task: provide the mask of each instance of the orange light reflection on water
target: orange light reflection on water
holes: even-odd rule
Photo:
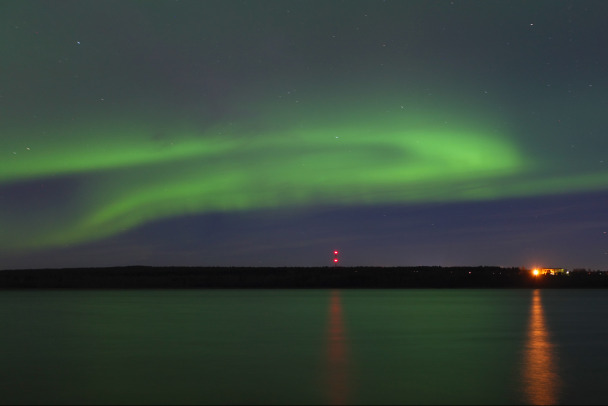
[[[343,318],[343,312],[340,291],[332,290],[330,298],[328,332],[327,339],[328,343],[327,364],[327,388],[328,404],[335,405],[343,405],[348,404],[350,394],[349,381],[349,358],[345,325]]]
[[[549,405],[558,403],[558,390],[560,383],[557,368],[557,359],[549,334],[544,315],[540,290],[536,289],[533,293],[532,303],[530,312],[524,360],[523,382],[527,403],[535,405]]]

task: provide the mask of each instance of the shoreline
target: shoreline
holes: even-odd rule
[[[128,267],[0,270],[0,290],[15,289],[233,289],[300,288],[305,289],[320,288],[393,289],[428,288],[608,288],[608,272],[573,271],[568,275],[553,275],[533,276],[529,270],[518,268],[506,268],[489,266],[467,267],[441,267],[435,266],[413,267],[207,267],[164,267],[126,266]]]

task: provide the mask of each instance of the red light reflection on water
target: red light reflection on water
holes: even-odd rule
[[[330,297],[329,318],[327,336],[328,350],[327,357],[327,388],[328,404],[335,405],[343,405],[348,403],[350,393],[349,382],[349,358],[345,325],[344,326],[343,312],[340,291],[333,290]]]
[[[535,405],[558,404],[558,397],[559,377],[556,364],[556,358],[546,324],[541,299],[540,290],[534,290],[531,308],[523,366],[524,390],[528,403]]]

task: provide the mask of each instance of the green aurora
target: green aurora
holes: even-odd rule
[[[9,207],[0,213],[0,245],[15,251],[71,245],[101,239],[156,220],[197,213],[264,210],[273,208],[330,205],[363,205],[462,201],[538,195],[605,188],[608,181],[601,173],[546,172],[548,161],[524,154],[509,129],[495,124],[502,121],[471,108],[467,114],[453,113],[455,108],[410,110],[396,104],[360,106],[342,109],[335,115],[318,113],[333,110],[330,104],[316,103],[314,109],[298,108],[297,113],[279,106],[267,106],[257,117],[282,117],[262,123],[258,118],[254,124],[245,120],[202,128],[194,123],[186,126],[181,119],[171,130],[159,132],[150,120],[140,119],[109,120],[103,125],[93,125],[84,120],[57,127],[57,131],[22,127],[1,141],[7,158],[0,161],[0,186],[6,190],[16,186],[65,180],[79,185],[60,202],[31,213],[12,215]]]

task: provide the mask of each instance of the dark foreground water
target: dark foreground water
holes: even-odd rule
[[[244,404],[379,404],[396,403],[531,404],[606,403],[608,399],[608,290],[520,290],[246,290],[0,291],[0,404],[31,403]]]

